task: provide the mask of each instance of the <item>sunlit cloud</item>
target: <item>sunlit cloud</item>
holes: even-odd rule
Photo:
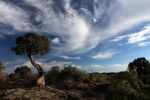
[[[143,26],[145,27],[141,30],[137,32],[133,33],[131,33],[127,35],[116,37],[116,38],[111,40],[111,41],[116,42],[122,41],[123,40],[127,40],[127,43],[125,44],[138,44],[140,46],[144,46],[148,45],[148,42],[143,42],[145,41],[149,39],[150,39],[150,25],[145,25],[147,26]]]
[[[81,57],[76,57],[64,56],[59,56],[62,58],[67,59],[71,59],[74,60],[72,59],[77,60],[81,60]]]
[[[94,59],[107,59],[113,57],[113,55],[117,52],[111,51],[106,51],[102,52],[98,52],[94,55],[91,57]]]
[[[59,38],[54,38],[52,41],[51,39],[52,43],[53,43],[57,45],[60,45],[61,43]]]

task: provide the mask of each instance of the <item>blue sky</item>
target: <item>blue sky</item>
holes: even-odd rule
[[[140,1],[142,0],[1,0],[0,3],[0,60],[5,64],[7,71],[13,71],[17,67],[24,65],[28,66],[35,70],[28,60],[27,55],[21,56],[17,56],[12,52],[10,48],[15,45],[15,40],[17,37],[29,32],[36,32],[42,35],[48,36],[51,43],[51,52],[45,56],[41,56],[37,55],[35,58],[39,64],[41,64],[45,71],[51,69],[49,68],[55,65],[63,66],[66,64],[71,64],[89,72],[97,71],[98,72],[112,72],[123,71],[127,69],[128,63],[132,61],[138,57],[145,57],[150,60],[150,10],[150,1],[148,0]]]

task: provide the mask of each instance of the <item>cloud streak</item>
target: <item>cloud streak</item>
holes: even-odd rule
[[[59,56],[64,59],[77,60],[81,60],[83,58],[79,57],[75,57],[63,56]]]
[[[126,45],[127,44],[138,44],[138,46],[144,46],[149,45],[149,42],[144,42],[147,41],[149,38],[150,40],[150,24],[145,26],[144,27],[144,28],[138,32],[132,33],[127,35],[116,37],[116,38],[111,40],[111,41],[116,42],[118,42],[126,39],[127,41]]]
[[[10,26],[11,27],[15,30],[24,31],[28,31],[30,27],[30,23],[28,19],[27,12],[24,11],[24,10],[17,6],[10,3],[7,3],[3,1],[0,1],[0,23],[5,25],[5,24]],[[2,32],[1,34],[3,34]],[[9,34],[11,34],[10,32]]]
[[[128,70],[127,69],[128,64],[124,63],[121,64],[117,63],[118,64],[114,64],[102,65],[98,64],[90,65],[86,65],[89,67],[84,67],[83,70],[88,70],[90,72],[115,72]]]
[[[98,52],[94,55],[91,57],[94,59],[107,59],[113,57],[113,55],[117,52],[111,51],[107,51],[103,52]]]
[[[70,0],[23,0],[24,4],[22,1],[17,1],[21,6],[16,5],[10,0],[6,3],[5,0],[0,1],[0,23],[4,24],[8,26],[12,27],[13,32],[9,33],[16,33],[21,31],[25,32],[32,31],[38,32],[43,34],[45,33],[47,34],[59,36],[62,41],[61,45],[59,45],[58,49],[63,54],[75,54],[84,53],[95,48],[99,44],[103,43],[103,41],[117,35],[126,30],[128,30],[138,24],[144,21],[149,21],[150,17],[149,9],[150,1],[148,0],[143,1],[139,0],[132,0],[128,1],[124,0],[109,1],[105,0],[91,0],[93,1],[87,0],[78,1]],[[137,41],[132,40],[134,36],[127,36],[132,38],[127,40],[129,43],[133,43]],[[30,11],[23,7],[28,5],[28,8],[32,8],[33,12]],[[139,37],[138,41],[143,41],[145,37]],[[121,38],[117,38],[119,39],[115,41],[121,40]],[[54,42],[59,42],[55,40]]]

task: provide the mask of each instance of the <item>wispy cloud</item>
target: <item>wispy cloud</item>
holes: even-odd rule
[[[72,60],[70,59],[74,60],[72,59],[76,60],[80,60],[82,58],[80,57],[76,57],[64,56],[60,56],[60,57],[65,59],[69,59]]]
[[[149,46],[150,44],[150,42],[141,42],[139,43],[138,44],[139,47]]]
[[[123,67],[128,65],[126,64],[112,64],[110,65],[91,65],[91,67],[96,68],[104,68],[117,67]]]
[[[139,0],[129,0],[131,1],[123,0],[116,0],[112,2],[105,0],[92,0],[87,2],[87,0],[83,0],[79,2],[72,0],[27,0],[19,1],[22,6],[15,5],[11,0],[7,1],[3,0],[4,1],[0,1],[0,23],[2,23],[12,27],[15,31],[13,33],[17,33],[16,31],[34,31],[44,33],[54,34],[60,37],[62,44],[57,48],[63,53],[70,53],[75,54],[80,53],[84,53],[95,48],[98,44],[103,43],[103,41],[119,34],[120,33],[125,31],[144,21],[149,21],[150,17],[149,8],[150,10],[150,1],[148,0],[143,1]],[[138,42],[132,37],[136,36],[129,36],[132,38],[127,40],[130,43]],[[144,35],[140,37],[139,36],[138,41],[143,41],[145,37]],[[32,8],[35,11],[33,12],[26,9]],[[115,41],[121,40],[121,38],[117,38]]]
[[[145,26],[141,31],[140,31],[136,33],[134,33],[130,35],[128,35],[129,39],[128,37],[128,44],[138,43],[139,42],[144,41],[150,38],[150,25]]]
[[[0,16],[0,23],[7,24],[5,25],[10,25],[12,27],[16,30],[22,31],[26,31],[30,29],[31,25],[30,27],[30,23],[28,19],[29,18],[27,12],[22,9],[19,7],[10,3],[7,3],[3,1],[0,1],[0,13],[1,11]],[[8,33],[11,34],[13,33]]]
[[[113,51],[105,51],[103,52],[98,52],[94,55],[91,57],[94,59],[107,59],[113,57],[114,53],[115,54],[117,53]]]
[[[103,65],[98,64],[96,65],[86,65],[89,67],[84,69],[89,71],[90,73],[90,71],[93,72],[115,72],[122,71],[126,71],[127,69],[128,64],[125,63],[121,64],[117,64]]]
[[[118,42],[126,39],[127,41],[126,45],[127,44],[138,44],[138,46],[145,46],[149,44],[148,42],[143,42],[145,41],[149,39],[150,39],[150,24],[145,26],[144,27],[144,28],[138,32],[129,34],[127,35],[116,37],[116,38],[111,40],[111,41],[116,42]]]

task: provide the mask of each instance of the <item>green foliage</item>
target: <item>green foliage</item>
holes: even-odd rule
[[[141,75],[140,77],[140,81],[141,79],[143,83],[144,82],[146,84],[150,84],[150,74],[148,75]]]
[[[12,50],[17,54],[15,55],[20,55],[27,54],[34,55],[38,54],[43,55],[48,53],[49,51],[49,47],[50,45],[47,37],[45,36],[38,35],[37,33],[29,33],[23,36],[18,37],[16,40],[16,46],[11,48],[13,49]]]
[[[65,80],[66,79],[72,79],[78,81],[82,80],[81,79],[81,72],[77,67],[67,66],[69,67],[65,67],[65,68],[61,70],[60,74],[60,78]]]
[[[55,66],[53,67],[47,72],[46,77],[46,82],[49,84],[56,84],[58,81],[59,80],[60,68],[59,66]]]
[[[81,71],[80,74],[80,80],[78,81],[83,82],[89,82],[89,73],[85,72],[86,71]]]
[[[147,84],[150,84],[150,79],[149,81],[150,75],[150,64],[148,60],[147,61],[144,57],[142,58],[138,58],[133,61],[134,62],[129,63],[128,67],[129,71],[130,72],[135,73],[133,72],[137,73],[137,74],[142,81]]]
[[[82,86],[82,82],[85,85],[84,83],[101,83],[105,82],[105,81],[107,77],[107,75],[106,74],[94,73],[88,73],[84,71],[82,71],[76,67],[69,66],[65,67],[64,68],[60,70],[61,69],[57,66],[52,67],[47,73],[46,76],[46,82],[51,85],[52,84],[59,87],[60,88],[70,89],[77,88],[82,88],[82,87],[84,88],[85,86]]]
[[[31,71],[31,69],[26,66],[21,66],[23,67],[19,67],[15,69],[15,73],[14,74],[10,74],[9,77],[12,81],[16,82],[21,80],[26,82],[31,81],[33,77]]]
[[[150,74],[150,64],[148,60],[143,57],[142,58],[138,58],[133,61],[134,62],[129,63],[128,69],[130,70],[128,71],[134,71],[132,70],[136,71],[139,76],[142,75],[146,75]]]
[[[5,67],[4,67],[3,63],[0,63],[0,82],[3,82],[7,80],[7,75],[5,71]]]
[[[123,81],[117,82],[115,82],[110,88],[110,92],[111,90],[110,95],[109,97],[108,95],[109,100],[137,100],[139,94],[138,93],[132,86],[128,81],[124,80]]]
[[[19,73],[23,74],[30,73],[31,75],[31,69],[27,66],[21,66],[23,67],[19,67],[15,69],[15,73]]]
[[[147,99],[148,97],[143,90],[144,85],[140,79],[139,78],[137,74],[132,72],[121,72],[117,74],[116,77],[116,78],[112,84],[109,88],[109,95],[107,99],[110,100],[149,100]]]
[[[108,75],[97,73],[99,72],[94,72],[96,73],[90,73],[89,76],[89,81],[92,82],[102,82],[106,80],[107,76]]]

